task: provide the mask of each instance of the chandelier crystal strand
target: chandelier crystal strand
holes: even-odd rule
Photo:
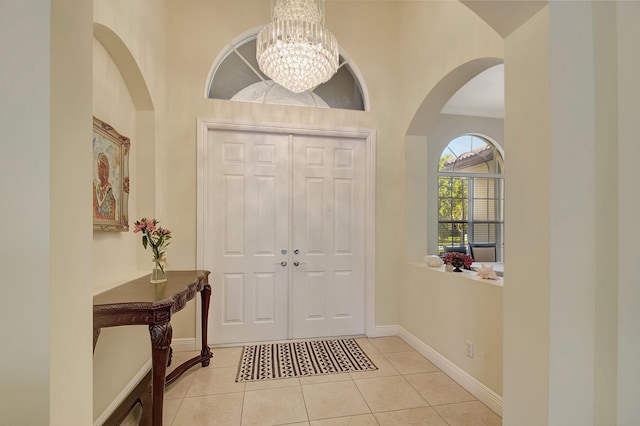
[[[339,58],[337,38],[324,26],[324,10],[313,0],[276,0],[273,12],[273,21],[265,26],[257,36],[257,51],[256,55],[260,69],[269,77],[277,83],[295,93],[300,93],[313,88],[329,80],[337,72]]]

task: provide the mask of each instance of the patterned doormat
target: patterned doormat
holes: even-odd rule
[[[236,381],[253,381],[308,376],[357,371],[377,370],[376,366],[367,356],[354,339],[334,339],[330,340],[303,341],[245,346],[241,360]]]

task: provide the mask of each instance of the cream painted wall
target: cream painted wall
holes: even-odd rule
[[[124,42],[133,56],[144,77],[156,109],[162,105],[165,88],[164,71],[165,52],[163,48],[165,37],[166,6],[167,0],[138,0],[134,1],[122,0],[94,0],[94,22],[102,24],[114,31]]]
[[[601,424],[634,424],[640,414],[637,397],[639,335],[637,331],[639,293],[635,284],[632,259],[640,241],[638,227],[628,227],[640,206],[634,169],[639,145],[630,145],[636,126],[632,125],[639,109],[636,79],[639,65],[637,20],[640,16],[640,5],[635,2],[552,2],[505,39],[506,89],[506,139],[510,141],[507,175],[507,242],[518,242],[529,249],[509,254],[509,282],[515,278],[518,285],[504,287],[504,317],[504,424],[530,425]],[[531,261],[531,251],[540,254],[536,258],[537,279],[527,277],[526,263]]]
[[[145,326],[133,326],[103,329],[99,338],[94,355],[93,380],[94,385],[93,400],[93,412],[94,420],[111,404],[122,390],[150,359],[150,346],[148,330]],[[128,89],[117,66],[100,42],[93,38],[93,114],[97,117],[113,126],[119,133],[131,138],[131,145],[129,162],[131,183],[129,201],[130,226],[137,210],[137,195],[139,191],[137,176],[137,157],[139,150],[136,138],[136,111]],[[93,273],[94,293],[107,289],[149,272],[138,270],[137,254],[140,237],[132,232],[103,232],[95,231],[93,235]]]
[[[506,425],[546,425],[548,420],[549,320],[550,232],[551,155],[549,106],[550,100],[548,9],[545,8],[505,39],[505,140],[510,141],[505,164],[505,247],[510,247],[506,266],[508,274],[504,289],[504,356],[504,399],[503,420]],[[535,262],[535,274],[531,273],[531,261]],[[524,245],[526,250],[513,249]]]
[[[452,116],[443,114],[438,117],[427,136],[406,136],[406,177],[405,190],[407,206],[406,240],[406,261],[400,296],[400,324],[423,342],[499,395],[503,393],[502,354],[503,345],[502,334],[503,288],[416,265],[427,254],[437,254],[437,226],[428,226],[437,220],[437,173],[438,161],[443,150],[450,140],[462,134],[474,132],[490,136],[503,148],[503,120],[474,117]],[[466,340],[473,342],[476,354],[472,359],[466,356]]]
[[[163,134],[159,129],[163,122],[166,109],[165,104],[165,71],[166,51],[165,47],[166,29],[166,1],[144,0],[133,2],[121,0],[94,0],[94,22],[104,26],[114,33],[131,57],[137,71],[143,77],[140,82],[129,81],[128,84],[138,83],[138,86],[128,87],[133,104],[137,106],[134,114],[129,115],[127,120],[135,120],[135,126],[130,136],[137,152],[145,152],[135,157],[136,181],[132,181],[132,187],[136,193],[134,204],[129,210],[131,224],[143,216],[158,218],[166,228],[173,229],[164,218],[159,200],[163,198],[163,182],[166,178],[158,164],[163,161]],[[150,255],[143,250],[139,240],[134,247],[137,252],[137,270],[144,273],[150,269]],[[128,236],[127,249],[131,249],[130,244],[137,239],[133,236]],[[150,98],[149,102],[142,99],[144,95]],[[116,277],[114,283],[121,277]]]
[[[595,124],[602,119],[595,114],[595,55],[593,41],[594,21],[592,4],[585,2],[578,4],[549,4],[550,62],[550,119],[551,175],[550,200],[551,204],[550,247],[546,251],[550,256],[549,409],[549,424],[593,424],[594,413],[598,408],[594,399],[595,343],[597,336],[595,313],[596,273],[598,269],[595,254],[596,238],[600,227],[596,223],[596,196],[595,185],[602,177],[596,163],[596,153]],[[570,28],[565,23],[574,18],[581,23]],[[564,158],[571,158],[571,164],[566,166]],[[566,406],[572,406],[575,410],[566,410]]]
[[[503,288],[493,283],[475,280],[462,274],[450,273],[417,264],[408,264],[405,269],[405,282],[402,289],[401,318],[400,323],[415,336],[467,373],[499,395],[503,393],[502,359],[503,347],[501,330],[503,322],[502,314]],[[473,342],[474,357],[470,358],[466,356],[466,341]]]
[[[617,24],[618,110],[618,219],[619,228],[618,235],[618,259],[617,338],[617,425],[632,425],[640,416],[640,407],[637,387],[640,382],[640,366],[637,361],[640,350],[640,334],[637,329],[640,322],[640,288],[638,284],[637,263],[637,255],[640,244],[640,227],[628,225],[636,222],[640,208],[640,192],[638,188],[638,171],[637,160],[640,156],[640,145],[638,141],[638,111],[640,111],[640,86],[637,81],[640,70],[640,46],[637,42],[640,38],[640,2],[624,2],[617,5],[616,16]]]
[[[594,120],[595,139],[602,142],[595,145],[596,168],[598,177],[595,183],[596,206],[595,217],[597,226],[595,255],[596,259],[606,258],[610,256],[617,258],[619,254],[618,242],[618,208],[611,208],[612,204],[619,206],[619,193],[610,189],[618,186],[618,160],[619,138],[617,113],[618,93],[612,88],[618,85],[618,67],[610,65],[617,62],[616,5],[611,3],[601,2],[594,5],[594,46],[596,57],[594,71],[596,78],[594,94],[598,100],[595,105],[595,114],[598,119]],[[617,354],[618,324],[617,315],[613,314],[618,308],[618,290],[619,274],[615,269],[605,267],[596,269],[595,317],[596,327],[594,354],[597,365],[594,372],[594,424],[606,424],[617,417]]]
[[[617,193],[610,188],[617,185],[617,128],[616,93],[610,89],[616,86],[615,47],[615,4],[584,3],[553,3],[507,39],[506,65],[513,59],[522,60],[507,73],[507,111],[510,101],[520,106],[535,98],[539,114],[519,109],[507,121],[507,139],[518,129],[528,132],[544,130],[549,134],[538,133],[536,158],[525,147],[510,150],[510,161],[537,163],[536,168],[547,165],[545,194],[539,197],[526,186],[526,176],[518,176],[516,194],[533,194],[539,205],[527,205],[527,211],[538,215],[544,221],[521,220],[509,221],[508,237],[549,256],[538,258],[536,264],[544,274],[536,282],[524,280],[525,253],[517,253],[519,288],[505,287],[505,422],[516,424],[615,424],[617,403],[615,377],[616,366],[617,314],[617,272],[597,259],[610,256],[616,259],[617,245]],[[530,58],[523,58],[521,52],[525,35]],[[525,226],[546,237],[540,238],[519,229]],[[569,29],[565,22],[577,19],[582,25]],[[538,49],[531,49],[533,39],[540,42]],[[509,212],[518,207],[508,201]],[[508,185],[513,183],[509,174],[511,169],[507,169]],[[531,376],[522,377],[523,370],[532,372]],[[526,322],[531,326],[525,331],[521,325]]]
[[[501,396],[503,391],[502,358],[502,322],[503,288],[416,265],[427,254],[437,254],[437,226],[428,226],[437,220],[437,172],[438,160],[444,148],[451,139],[465,133],[476,132],[493,136],[497,142],[503,143],[503,120],[441,115],[431,130],[430,136],[406,136],[406,171],[405,190],[407,207],[406,220],[406,261],[400,291],[400,315],[399,324],[405,329],[467,373]],[[476,354],[472,360],[466,356],[466,340],[473,342]],[[432,238],[427,247],[428,235]]]
[[[478,65],[478,73],[503,56],[502,39],[473,13],[459,4],[433,2],[426,8],[413,9],[413,3],[404,3],[402,41],[406,48],[402,50],[401,71],[407,85],[408,101],[400,119],[405,120],[404,136],[405,164],[405,242],[402,276],[399,291],[399,313],[398,324],[463,370],[498,394],[502,396],[502,288],[477,282],[406,263],[419,261],[427,254],[437,253],[437,227],[428,225],[437,217],[437,165],[441,152],[452,138],[472,131],[492,137],[504,150],[503,120],[449,115],[438,113],[448,99],[443,93],[453,94],[468,80],[460,79],[467,72],[458,70],[477,58],[497,58]],[[467,339],[471,341],[478,352],[472,360],[465,355]],[[456,75],[446,80],[450,87],[435,87],[455,69]]]
[[[406,131],[420,106],[436,84],[454,69],[469,61],[479,58],[503,58],[503,40],[497,33],[466,7],[457,2],[439,1],[429,1],[425,2],[398,2],[402,11],[399,33],[399,41],[403,47],[399,51],[400,59],[398,72],[404,83],[403,92],[407,98],[402,104],[402,128]]]
[[[640,2],[626,2],[617,4],[616,16],[617,22],[618,106],[618,225],[618,303],[617,318],[618,322],[617,337],[617,420],[619,425],[633,424],[640,416],[640,406],[638,402],[638,384],[640,380],[640,366],[637,361],[640,350],[640,334],[637,329],[640,322],[640,310],[638,306],[640,299],[640,288],[636,269],[638,248],[640,244],[640,227],[627,225],[636,221],[640,210],[640,192],[638,188],[638,171],[637,160],[640,156],[640,145],[638,141],[638,111],[640,111],[640,86],[637,81],[640,70],[640,47],[637,42],[640,38]]]
[[[49,204],[50,277],[46,278],[46,267],[38,269],[39,277],[33,285],[23,280],[24,274],[33,269],[35,262],[31,256],[25,256],[22,262],[15,265],[20,268],[22,297],[12,300],[12,304],[23,300],[27,303],[26,312],[34,312],[35,306],[30,306],[42,283],[50,286],[50,317],[48,323],[50,330],[50,360],[46,359],[46,350],[37,353],[39,360],[35,365],[28,361],[28,349],[18,340],[13,340],[10,346],[20,349],[23,358],[16,364],[8,364],[13,373],[19,372],[19,365],[31,368],[48,361],[50,370],[49,425],[84,425],[90,423],[92,395],[91,388],[92,345],[91,274],[91,218],[88,207],[91,202],[91,188],[88,183],[92,177],[91,156],[91,72],[91,3],[79,0],[49,2],[40,2],[38,10],[30,13],[39,14],[51,6],[51,38],[50,75],[46,80],[50,84],[49,101],[50,174],[44,178],[49,182],[50,198],[40,206]],[[6,322],[22,330],[22,340],[46,342],[34,328],[34,318],[21,323],[15,317]],[[12,410],[24,403],[29,403],[22,416],[37,415],[33,394],[27,394]],[[29,89],[20,94],[36,109],[34,99],[46,98],[47,90],[38,91],[38,96],[28,96]],[[26,128],[35,129],[48,121],[41,117],[30,116]],[[11,226],[24,229],[24,235],[29,235],[29,225],[23,227],[14,221]],[[14,424],[48,424],[29,420]],[[21,40],[41,40],[30,34]],[[44,233],[38,228],[32,228],[38,237]],[[19,210],[23,214],[30,209],[23,205]],[[32,165],[24,169],[30,174],[34,172]],[[16,187],[24,193],[31,193],[23,187]],[[21,43],[20,47],[26,47],[29,43]],[[20,394],[12,389],[14,397]],[[34,69],[30,63],[29,72]]]
[[[49,420],[51,337],[48,323],[51,316],[49,301],[50,289],[51,226],[49,222],[51,189],[49,183],[51,143],[49,133],[50,107],[48,100],[38,103],[31,101],[49,93],[51,86],[49,79],[51,47],[50,23],[51,11],[48,4],[34,0],[29,0],[16,5],[2,5],[3,29],[0,35],[0,49],[6,61],[0,70],[0,81],[5,82],[1,88],[4,95],[0,98],[0,126],[3,130],[3,147],[6,153],[0,157],[0,196],[5,207],[0,225],[3,242],[0,246],[3,274],[0,296],[6,303],[0,314],[1,323],[12,325],[5,330],[4,337],[8,343],[0,353],[0,359],[6,367],[0,374],[0,410],[5,421],[27,424],[47,424]],[[27,39],[34,35],[34,39],[19,50],[14,48],[16,38]],[[27,286],[31,297],[24,297]]]
[[[129,157],[129,172],[131,185],[129,196],[129,223],[131,227],[137,212],[137,197],[139,190],[137,183],[137,157],[139,150],[135,136],[136,130],[136,112],[130,94],[118,68],[101,43],[93,38],[93,115],[101,120],[110,124],[121,134],[131,139],[131,145]],[[93,236],[93,277],[94,288],[96,292],[116,286],[134,277],[142,275],[145,271],[138,271],[137,252],[137,245],[140,244],[139,237],[131,232],[108,232],[94,231]]]
[[[132,152],[130,163],[132,177],[129,214],[131,228],[133,222],[143,216],[158,218],[164,226],[173,229],[162,217],[156,199],[161,191],[163,175],[158,172],[157,164],[162,151],[162,133],[156,130],[163,120],[165,83],[164,78],[166,53],[164,44],[166,11],[164,1],[149,0],[132,2],[116,0],[94,0],[94,22],[103,25],[115,34],[142,76],[141,87],[129,87],[124,85],[122,70],[115,68],[126,66],[103,54],[96,58],[95,91],[102,96],[94,101],[95,114],[115,127],[121,133],[131,138]],[[137,235],[129,234],[107,235],[94,233],[94,248],[105,265],[123,262],[123,268],[105,268],[96,271],[95,288],[101,291],[147,272],[150,268],[150,255],[144,251]],[[151,100],[151,106],[139,99],[145,93]],[[100,113],[113,118],[113,122],[96,114]],[[127,81],[128,86],[139,82]]]
[[[144,216],[158,218],[167,228],[172,229],[165,219],[158,204],[164,177],[157,166],[162,156],[162,133],[156,130],[164,116],[165,2],[151,1],[124,2],[95,0],[93,20],[108,29],[99,37],[108,37],[109,46],[117,54],[113,58],[96,38],[93,42],[93,114],[112,125],[122,134],[131,138],[131,149],[129,161],[131,181],[129,199],[129,232],[93,232],[93,292],[97,293],[149,273],[151,266],[151,253],[143,249],[140,236],[132,232],[134,221]],[[137,375],[143,373],[150,360],[150,344],[148,330],[144,325],[103,329],[94,354],[94,367],[93,420],[100,419],[112,409],[111,405]],[[171,320],[175,328],[193,329],[192,319],[179,312]],[[180,338],[179,333],[174,332],[174,338]],[[186,319],[187,326],[179,326]],[[141,80],[133,77],[141,74]]]
[[[0,317],[7,327],[3,336],[6,342],[0,354],[4,367],[0,380],[0,410],[3,423],[17,425],[82,425],[91,423],[91,217],[85,214],[91,201],[90,187],[91,165],[84,160],[90,158],[91,118],[91,4],[81,1],[47,1],[27,0],[19,2],[3,2],[0,7],[3,22],[0,34],[0,51],[5,59],[0,71],[0,125],[2,129],[4,154],[0,159],[0,195],[5,206],[0,223],[3,282],[0,291],[4,304]]]
[[[103,329],[97,342],[93,360],[93,420],[98,419],[110,406],[137,375],[141,375],[141,369],[151,360],[151,346],[148,328],[144,326],[125,326]]]
[[[429,232],[437,238],[437,232],[432,231],[432,227],[428,226],[427,215],[427,200],[428,170],[427,165],[428,157],[428,142],[426,136],[407,135],[405,139],[405,182],[404,186],[405,198],[405,261],[421,261],[424,255],[438,253],[433,249],[429,250],[427,244]]]

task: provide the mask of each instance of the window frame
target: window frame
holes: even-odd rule
[[[467,136],[480,139],[493,149],[493,155],[500,155],[499,166],[500,173],[490,173],[454,171],[441,171],[439,161],[437,173],[437,245],[439,254],[442,255],[444,251],[444,246],[456,245],[467,246],[474,243],[496,243],[496,260],[500,262],[504,261],[504,203],[505,193],[504,156],[498,145],[486,137],[469,133],[452,138],[445,146],[440,153],[440,158],[446,153],[456,154],[450,147],[451,143],[461,137]],[[462,219],[446,218],[441,217],[440,209],[442,205],[441,184],[441,178],[452,179],[465,179],[463,194],[467,205]],[[477,179],[489,179],[494,181],[493,185],[487,184],[487,188],[499,188],[500,195],[492,197],[488,196],[484,198],[487,202],[487,209],[483,210],[488,213],[490,202],[494,203],[493,209],[495,220],[485,219],[476,220],[474,214],[476,201],[484,199],[476,196]],[[442,223],[450,226],[454,224],[463,224],[463,231],[459,242],[455,242],[452,236],[449,241],[445,241],[441,236]],[[474,241],[475,230],[476,226],[487,226],[487,240],[481,241]],[[461,157],[473,151],[467,151],[456,155],[456,161]],[[492,232],[490,230],[492,226],[497,228]],[[486,157],[481,156],[486,163]],[[450,197],[451,200],[459,198]],[[488,238],[493,234],[492,239]]]
[[[333,109],[343,109],[357,111],[369,111],[369,102],[367,90],[362,75],[351,58],[340,48],[340,52],[338,72],[328,81],[301,94],[294,94],[284,89],[292,99],[291,103],[281,101],[275,102],[270,102],[267,95],[261,103],[270,104],[287,104],[291,105],[318,106],[305,103],[301,96],[306,98],[310,95],[317,98],[321,103],[326,103],[326,107]],[[254,82],[244,86],[240,85],[233,93],[235,94],[255,83],[265,82],[281,87],[266,76],[259,68],[253,57],[247,57],[240,51],[248,44],[255,44],[258,33],[263,27],[258,27],[237,37],[220,52],[212,65],[206,82],[205,97],[211,99],[233,100],[233,95],[228,93],[224,95],[216,94],[218,85],[216,81],[219,71],[225,67],[226,61],[232,59],[242,65],[242,69],[238,69],[231,74],[235,75],[248,75],[248,80],[255,80]],[[353,92],[349,94],[349,101],[345,100],[346,93],[342,92],[345,78],[352,80]]]

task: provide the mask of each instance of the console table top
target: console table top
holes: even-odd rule
[[[201,290],[202,286],[207,283],[209,272],[201,270],[193,270],[191,271],[167,271],[167,282],[159,284],[151,284],[149,275],[133,280],[94,296],[93,301],[94,308],[98,305],[129,303],[149,303],[154,304],[165,301],[169,302],[181,293],[194,293]]]

